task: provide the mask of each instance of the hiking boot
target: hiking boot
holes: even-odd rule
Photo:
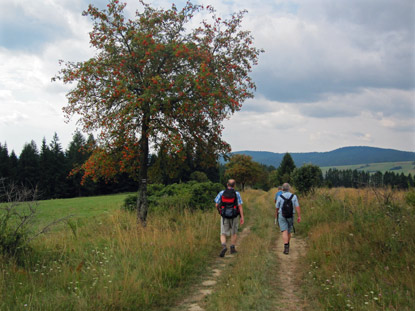
[[[230,253],[233,254],[237,253],[235,246],[231,246],[230,249]]]
[[[220,257],[224,257],[226,252],[227,252],[227,248],[225,246],[221,251],[219,255]]]
[[[284,244],[284,249],[283,253],[287,255],[289,254],[289,244]]]

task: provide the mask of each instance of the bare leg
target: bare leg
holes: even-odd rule
[[[226,235],[222,234],[221,234],[220,238],[221,244],[226,244]]]
[[[231,245],[236,245],[237,237],[237,235],[235,234],[231,236]]]
[[[288,230],[286,230],[282,232],[283,238],[283,240],[284,244],[288,244],[290,240],[291,235],[292,234],[288,233]]]

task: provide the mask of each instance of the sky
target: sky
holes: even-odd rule
[[[255,97],[244,102],[242,109],[225,121],[223,137],[232,147],[233,151],[249,150],[279,152],[324,152],[347,146],[368,146],[415,151],[415,2],[410,0],[263,0],[197,0],[192,3],[211,5],[217,10],[217,15],[226,18],[231,14],[244,9],[248,10],[242,26],[253,33],[255,47],[265,49],[251,74],[256,84]],[[76,128],[76,118],[66,123],[62,109],[67,103],[66,95],[71,87],[51,80],[59,71],[59,60],[72,61],[83,61],[95,55],[88,42],[92,22],[81,14],[91,3],[101,8],[106,6],[106,0],[0,0],[0,142],[19,155],[25,143],[34,140],[39,148],[44,137],[49,144],[56,131],[64,150],[68,146]],[[127,0],[127,15],[141,8],[137,0]],[[146,1],[156,7],[171,8],[172,0]],[[175,1],[178,8],[183,7],[184,1]]]

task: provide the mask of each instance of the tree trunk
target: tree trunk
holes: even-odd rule
[[[137,198],[137,222],[140,223],[144,228],[146,225],[146,221],[148,209],[147,190],[148,161],[149,157],[149,143],[147,135],[149,126],[149,121],[148,114],[144,113],[141,131],[140,148],[140,158],[139,181],[139,186]]]

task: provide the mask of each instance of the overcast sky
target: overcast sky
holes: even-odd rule
[[[249,10],[244,20],[244,27],[252,32],[257,47],[265,50],[252,74],[257,86],[255,98],[245,102],[242,109],[225,122],[224,139],[231,144],[233,151],[250,150],[281,152],[299,152],[328,151],[345,146],[370,146],[415,151],[415,2],[411,0],[267,0],[259,1],[247,0],[207,1],[201,0],[194,3],[214,5],[220,16],[227,17],[233,12],[243,9]],[[89,45],[90,19],[81,15],[90,2],[101,8],[106,6],[105,0],[0,0],[0,143],[7,143],[9,152],[14,149],[18,156],[24,144],[34,139],[39,148],[44,136],[49,144],[56,131],[65,150],[76,128],[75,122],[66,123],[62,110],[69,87],[58,83],[51,83],[51,79],[59,70],[58,60],[75,61],[86,60],[94,54]],[[172,1],[151,1],[153,6],[171,8]],[[126,0],[130,13],[140,7],[137,0]],[[183,7],[183,2],[179,1],[176,6]]]

